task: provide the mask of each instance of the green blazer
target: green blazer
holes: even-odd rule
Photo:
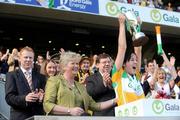
[[[62,75],[59,75],[51,77],[47,80],[45,91],[45,95],[43,105],[44,109],[47,114],[49,114],[55,105],[60,105],[60,106],[72,108],[73,107],[78,107],[76,106],[75,105],[75,97],[73,93],[69,88],[67,82]],[[95,111],[99,111],[100,109],[100,104],[95,102],[88,94],[85,87],[79,83],[75,81],[75,85],[82,96],[84,104],[85,112],[87,112],[89,110]]]

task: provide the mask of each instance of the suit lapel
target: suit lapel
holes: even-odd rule
[[[33,69],[32,74],[32,84],[33,82],[32,87],[34,91],[37,87],[38,89],[38,79],[36,78],[38,78],[36,73]]]
[[[97,72],[96,76],[98,84],[97,82],[97,84],[103,87],[105,87],[103,83],[103,78],[100,72]]]
[[[110,89],[112,88],[106,87],[105,86],[103,82],[103,78],[100,72],[97,72],[96,75],[98,87],[99,86],[104,89],[101,90],[105,90]]]

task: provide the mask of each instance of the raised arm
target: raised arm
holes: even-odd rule
[[[159,68],[158,63],[157,65],[156,60],[153,60],[154,68],[155,66],[154,71],[151,82],[150,81],[151,89],[153,89],[155,89],[151,87],[153,86],[154,87],[157,80],[157,76],[156,78],[157,74],[157,72]]]
[[[124,14],[120,14],[119,17],[118,22],[119,20],[119,31],[118,46],[118,51],[117,56],[115,62],[115,64],[118,71],[121,67],[122,67],[123,63],[126,50],[127,47],[126,42],[125,26],[125,22],[126,18]]]
[[[46,54],[46,60],[50,60],[51,58],[50,53],[49,55],[49,51],[47,51]]]
[[[178,76],[177,75],[174,65],[173,66],[167,57],[164,51],[163,52],[161,56],[163,57],[163,59],[166,66],[167,66],[170,71],[172,76],[173,76],[173,80],[174,79]],[[171,59],[173,59],[172,57]],[[175,58],[174,57],[174,59],[175,59]]]
[[[6,59],[9,53],[9,49],[7,49],[6,53],[1,57],[0,61],[2,61]]]

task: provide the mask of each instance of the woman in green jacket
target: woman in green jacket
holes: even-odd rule
[[[61,115],[66,115],[79,116],[83,115],[89,111],[87,110],[98,111],[103,110],[115,105],[116,104],[116,100],[114,99],[103,102],[97,103],[89,96],[84,86],[74,80],[74,79],[78,72],[79,68],[79,62],[81,58],[82,57],[78,54],[73,52],[65,52],[61,54],[60,63],[60,67],[62,70],[62,74],[60,74],[56,76],[50,77],[47,82],[45,90],[45,95],[43,104],[45,112],[48,114]]]

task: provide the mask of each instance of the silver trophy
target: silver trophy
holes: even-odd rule
[[[126,17],[126,23],[127,29],[130,33],[132,35],[133,45],[133,46],[138,47],[138,46],[142,46],[147,43],[147,41],[150,39],[142,32],[140,32],[141,26],[141,21],[139,20],[138,19],[134,13],[133,11],[128,11],[125,13]]]

